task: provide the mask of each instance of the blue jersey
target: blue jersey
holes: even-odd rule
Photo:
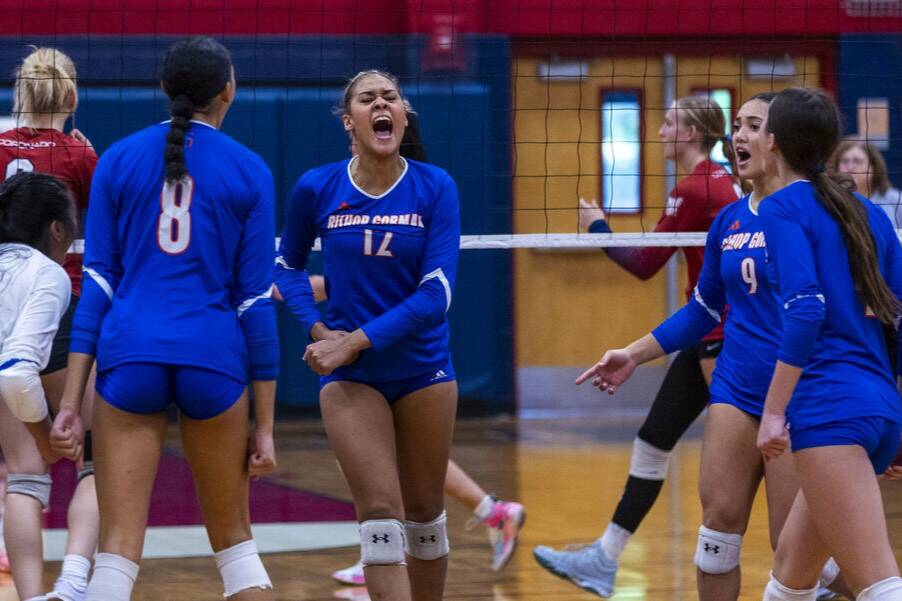
[[[718,357],[710,389],[712,402],[726,402],[760,417],[775,365],[781,336],[779,304],[769,283],[766,272],[766,240],[760,218],[751,208],[747,196],[722,209],[709,230],[702,269],[697,286],[688,304],[654,330],[653,335],[668,354],[696,342],[716,325],[727,306],[723,349]]]
[[[782,305],[783,329],[778,359],[790,365],[804,369],[787,410],[789,424],[801,428],[865,416],[874,416],[902,422],[902,408],[895,382],[895,366],[891,366],[884,328],[863,303],[851,275],[849,259],[840,226],[817,199],[811,182],[798,181],[762,201],[760,212],[769,245],[769,276]],[[865,206],[876,247],[880,272],[897,297],[902,297],[902,249],[892,225],[884,212],[865,198],[858,197]]]
[[[445,367],[450,359],[447,314],[451,301],[460,244],[460,224],[458,194],[454,180],[440,168],[408,159],[396,184],[378,197],[359,189],[350,176],[351,159],[310,170],[301,177],[292,194],[288,217],[277,259],[276,282],[288,306],[308,331],[320,320],[329,328],[351,332],[361,327],[374,347],[361,353],[354,364],[337,369],[334,374],[347,378],[375,382],[402,380]],[[324,318],[316,308],[306,272],[308,255],[317,236],[321,239],[329,306]]]
[[[87,222],[83,293],[73,325],[71,351],[96,355],[99,371],[132,361],[203,367],[241,379],[274,380],[278,373],[278,341],[271,297],[274,249],[274,189],[270,170],[259,157],[215,128],[193,121],[185,139],[185,161],[190,178],[176,185],[164,184],[164,149],[169,123],[153,125],[114,144],[102,157],[94,174]]]

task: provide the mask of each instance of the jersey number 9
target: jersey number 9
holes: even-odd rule
[[[754,259],[750,257],[745,257],[741,263],[741,275],[744,282],[749,285],[749,294],[755,294],[757,290],[758,285],[755,267],[755,263]]]
[[[175,183],[165,182],[161,194],[161,213],[158,220],[158,244],[162,251],[171,255],[182,254],[189,247],[191,236],[191,220],[190,209],[193,193],[194,182],[190,176],[186,176],[181,180]]]

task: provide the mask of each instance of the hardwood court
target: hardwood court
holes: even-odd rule
[[[449,601],[588,601],[598,598],[548,574],[535,563],[530,550],[537,544],[559,545],[590,541],[602,531],[618,499],[628,467],[631,438],[638,425],[633,420],[620,422],[599,418],[573,420],[462,420],[458,425],[453,457],[485,487],[503,498],[518,499],[526,505],[529,516],[517,555],[503,572],[496,574],[489,569],[490,555],[483,527],[465,531],[468,512],[452,501],[448,503],[452,556],[445,598]],[[678,601],[696,598],[693,556],[700,513],[696,492],[700,444],[697,435],[679,445],[661,498],[622,559],[614,600]],[[358,557],[356,548],[263,555],[277,589],[279,601],[367,600],[364,589],[338,586],[328,577],[333,570],[352,564]],[[284,484],[344,499],[350,497],[317,421],[282,423],[278,427],[279,471],[275,479]],[[144,560],[133,598],[137,601],[213,601],[222,598],[219,579],[211,557]],[[759,601],[770,565],[765,509],[759,496],[743,549],[743,600]],[[902,482],[884,485],[891,534],[902,559]],[[45,576],[49,585],[60,566],[50,562]],[[16,599],[11,589],[0,592],[0,601]],[[173,435],[171,448],[177,450],[177,439]]]

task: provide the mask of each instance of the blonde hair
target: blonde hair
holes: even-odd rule
[[[681,98],[676,101],[676,107],[683,122],[688,127],[695,127],[699,134],[701,147],[706,154],[711,152],[717,142],[726,139],[726,121],[723,110],[717,102],[707,97],[701,96],[690,96]]]
[[[72,108],[66,105],[69,95],[77,93],[75,65],[71,58],[61,51],[47,47],[34,47],[32,51],[24,60],[16,73],[13,114],[20,119],[28,120],[31,115],[39,114],[68,113]]]

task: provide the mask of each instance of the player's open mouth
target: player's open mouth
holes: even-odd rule
[[[736,148],[736,153],[737,163],[739,167],[743,167],[747,165],[750,160],[751,156],[747,150],[743,148]]]
[[[372,124],[375,137],[382,140],[391,139],[393,132],[393,123],[391,118],[386,115],[379,115],[374,119]]]

